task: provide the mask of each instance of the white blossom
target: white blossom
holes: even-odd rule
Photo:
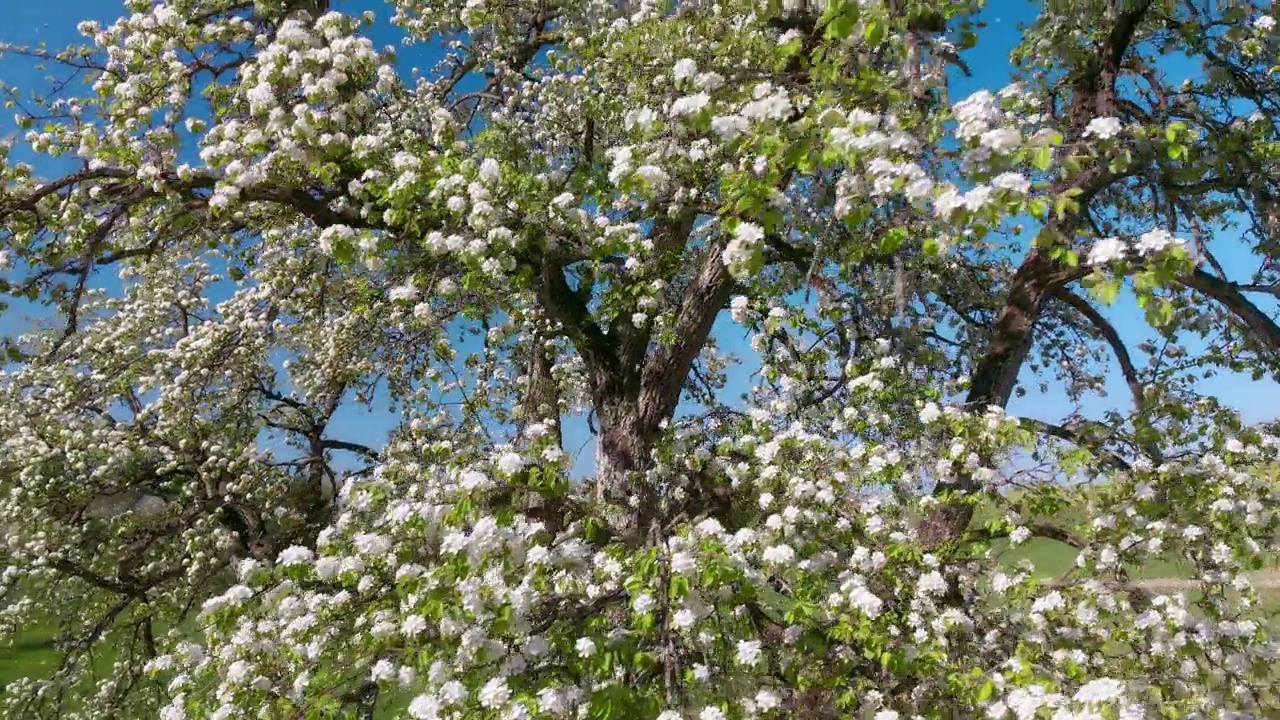
[[[1090,265],[1101,265],[1124,259],[1126,252],[1126,244],[1117,238],[1110,237],[1095,241],[1089,252],[1088,261]]]
[[[1100,140],[1109,140],[1119,135],[1123,131],[1123,126],[1120,120],[1115,117],[1099,117],[1091,120],[1083,133],[1087,136],[1095,137]]]

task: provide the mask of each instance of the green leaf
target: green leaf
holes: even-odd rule
[[[1106,304],[1113,304],[1118,297],[1121,287],[1121,281],[1115,278],[1105,278],[1092,285],[1090,289],[1091,294],[1095,295],[1100,301]]]
[[[882,42],[886,34],[886,29],[882,23],[875,21],[869,21],[864,28],[864,39],[869,43],[873,45],[877,45]]]
[[[1172,323],[1175,313],[1173,304],[1162,298],[1157,298],[1153,297],[1151,302],[1148,303],[1145,309],[1146,319],[1152,327],[1159,328],[1165,327]]]
[[[824,34],[826,39],[841,39],[851,35],[856,24],[857,14],[846,10],[841,12],[830,20],[826,27]]]
[[[1033,166],[1042,171],[1048,170],[1052,162],[1052,148],[1047,146],[1042,146],[1037,148],[1033,151],[1032,160]]]
[[[685,597],[689,591],[690,582],[687,576],[677,575],[671,578],[670,590],[670,598],[677,599]]]
[[[355,261],[355,249],[349,242],[339,242],[334,245],[333,254],[336,261],[341,265],[352,265]]]
[[[888,232],[881,242],[881,251],[885,253],[893,253],[905,244],[908,237],[908,233],[905,227],[896,227]]]

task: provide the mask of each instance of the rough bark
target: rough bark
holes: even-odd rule
[[[560,392],[552,373],[555,360],[553,352],[547,347],[548,336],[541,328],[532,333],[529,341],[527,374],[528,384],[525,391],[519,429],[522,434],[533,423],[549,423],[557,445],[562,447],[562,436],[560,426]]]
[[[1003,308],[995,325],[986,351],[975,370],[966,403],[976,409],[990,405],[1004,407],[1008,403],[1019,372],[1032,344],[1032,332],[1041,310],[1044,300],[1055,288],[1074,274],[1062,273],[1062,268],[1039,248],[1035,248],[1027,256],[1015,275]]]
[[[709,336],[716,317],[727,302],[734,283],[720,256],[720,245],[710,247],[677,310],[672,342],[653,348],[649,353],[629,352],[628,341],[620,343],[625,355],[641,361],[637,364],[628,363],[612,368],[602,368],[595,381],[597,414],[600,425],[597,490],[599,500],[626,507],[635,495],[636,506],[626,526],[646,530],[657,509],[657,498],[651,496],[643,485],[635,482],[637,474],[650,467],[652,452],[665,424],[674,416],[685,381]],[[648,342],[647,332],[637,338],[629,338],[630,342]]]
[[[597,501],[625,505],[632,492],[631,474],[645,465],[654,442],[654,429],[646,427],[642,421],[638,393],[615,390],[619,383],[613,377],[601,377],[594,383],[596,388],[593,403],[600,428],[598,438],[596,492]]]

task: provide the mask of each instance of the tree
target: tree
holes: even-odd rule
[[[6,144],[0,205],[10,295],[51,306],[58,322],[14,339],[0,394],[10,627],[53,612],[64,627],[64,661],[53,676],[7,687],[4,702],[14,716],[342,717],[398,707],[410,717],[877,717],[1233,717],[1276,710],[1273,638],[1249,578],[1277,524],[1274,483],[1259,469],[1276,460],[1278,440],[1196,386],[1197,378],[1221,370],[1277,379],[1280,331],[1273,318],[1277,142],[1274,20],[1260,6],[1189,0],[1078,0],[1044,9],[1012,56],[1019,82],[950,102],[946,76],[983,30],[969,1],[800,3],[388,2],[387,13],[409,41],[442,47],[434,67],[409,77],[363,33],[377,18],[270,0],[134,0],[111,27],[82,24],[90,45],[61,52],[9,48],[92,80],[92,92],[15,96],[26,154],[75,159],[76,169],[46,178]],[[727,399],[712,325],[725,313],[749,331],[764,366],[745,406]],[[1039,536],[1076,547],[1076,568],[1065,578],[1001,567],[990,548]],[[339,409],[385,401],[404,418],[384,448],[338,437]],[[570,481],[560,422],[581,411],[598,427],[596,473],[585,483]],[[1134,566],[1172,556],[1195,567],[1199,596],[1152,594],[1129,579]],[[1021,381],[1058,382],[1077,411],[1064,418],[1020,418],[1007,411]],[[1088,419],[1081,408],[1113,361],[1132,395],[1130,406]],[[1124,337],[1106,308],[1122,294],[1136,298],[1152,328],[1141,342]],[[1160,59],[1181,52],[1203,63],[1198,77],[1175,85]],[[1082,475],[1100,487],[1080,494],[1061,481]],[[94,675],[104,652],[115,665],[107,680]],[[1063,521],[1079,505],[1090,521]]]

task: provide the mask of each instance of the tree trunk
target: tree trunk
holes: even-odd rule
[[[650,330],[616,323],[606,332],[591,315],[587,296],[570,288],[559,265],[544,260],[540,301],[582,356],[589,373],[593,410],[600,426],[597,444],[596,500],[616,507],[609,522],[624,532],[648,532],[660,509],[647,483],[637,482],[652,465],[651,454],[667,422],[674,416],[686,378],[708,338],[717,315],[728,301],[734,282],[720,256],[729,239],[723,237],[704,251],[699,268],[681,297],[676,301],[673,340],[654,347]],[[663,239],[673,247],[691,231],[695,214],[687,214]]]
[[[593,385],[593,403],[599,427],[597,442],[596,501],[611,508],[608,512],[611,527],[616,532],[628,535],[644,532],[651,521],[655,503],[646,496],[646,488],[641,479],[652,464],[651,453],[661,432],[660,421],[648,421],[643,408],[640,377],[637,368],[615,368],[597,373]]]
[[[560,427],[560,393],[552,373],[555,360],[553,353],[547,346],[547,334],[540,328],[532,333],[530,340],[528,368],[528,384],[525,390],[522,412],[519,422],[519,429],[522,434],[531,425],[537,423],[549,423],[558,447],[563,447],[562,435]]]
[[[631,474],[648,468],[654,438],[641,423],[639,403],[629,398],[607,400],[597,409],[600,426],[597,457],[597,501],[626,505],[634,491]]]

